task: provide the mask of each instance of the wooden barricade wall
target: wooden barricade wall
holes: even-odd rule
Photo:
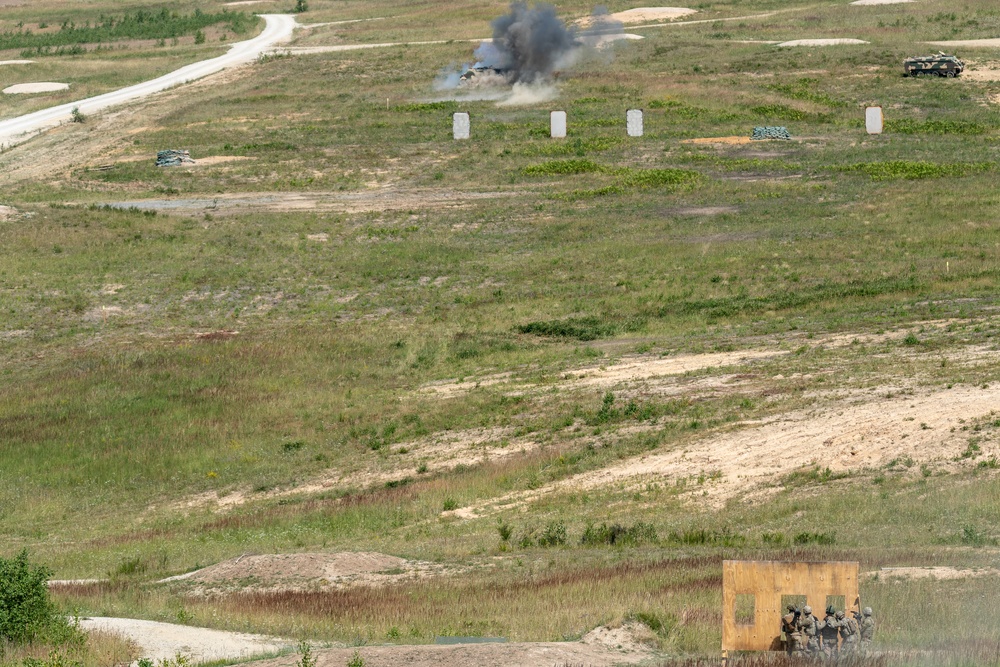
[[[723,562],[723,650],[780,650],[781,617],[785,612],[782,606],[782,596],[805,596],[807,602],[813,609],[813,613],[822,620],[830,596],[843,596],[845,611],[859,608],[858,583],[859,566],[857,562],[824,562],[730,561]],[[753,624],[738,623],[736,608],[738,595],[753,595]]]

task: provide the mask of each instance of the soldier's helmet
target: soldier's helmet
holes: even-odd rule
[[[835,614],[835,610],[833,606],[829,605],[826,609],[826,614],[829,615],[833,615]]]
[[[835,616],[837,620],[841,620],[845,617],[845,613],[842,611],[837,611]]]
[[[872,614],[872,609],[869,607],[865,607],[862,613],[866,616],[871,616]]]
[[[811,606],[807,605],[802,608],[802,612],[807,615],[811,614],[812,610]]]

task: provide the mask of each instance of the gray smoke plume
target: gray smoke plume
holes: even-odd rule
[[[558,18],[554,7],[547,4],[537,4],[529,8],[525,2],[515,2],[510,5],[510,12],[492,21],[493,42],[484,42],[474,54],[485,67],[491,67],[504,72],[511,83],[535,83],[549,80],[561,62],[580,46],[575,29],[569,28]]]

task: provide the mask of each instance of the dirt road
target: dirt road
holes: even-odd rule
[[[4,121],[0,121],[0,147],[7,147],[26,141],[36,134],[69,120],[73,109],[77,108],[84,114],[93,113],[151,95],[171,87],[198,79],[231,67],[252,61],[275,45],[288,39],[297,25],[293,15],[262,15],[266,22],[266,28],[255,38],[234,44],[225,55],[191,64],[152,80],[93,97],[52,107]]]
[[[122,618],[94,617],[80,620],[81,629],[112,632],[125,636],[139,646],[142,657],[150,658],[155,662],[182,654],[194,663],[252,657],[275,653],[291,646],[290,642],[272,637],[214,630],[160,622]]]

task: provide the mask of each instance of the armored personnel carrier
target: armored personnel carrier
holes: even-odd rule
[[[964,71],[965,63],[953,55],[948,55],[941,52],[934,55],[908,58],[904,62],[905,71],[908,76],[935,75],[943,77],[956,77]]]

